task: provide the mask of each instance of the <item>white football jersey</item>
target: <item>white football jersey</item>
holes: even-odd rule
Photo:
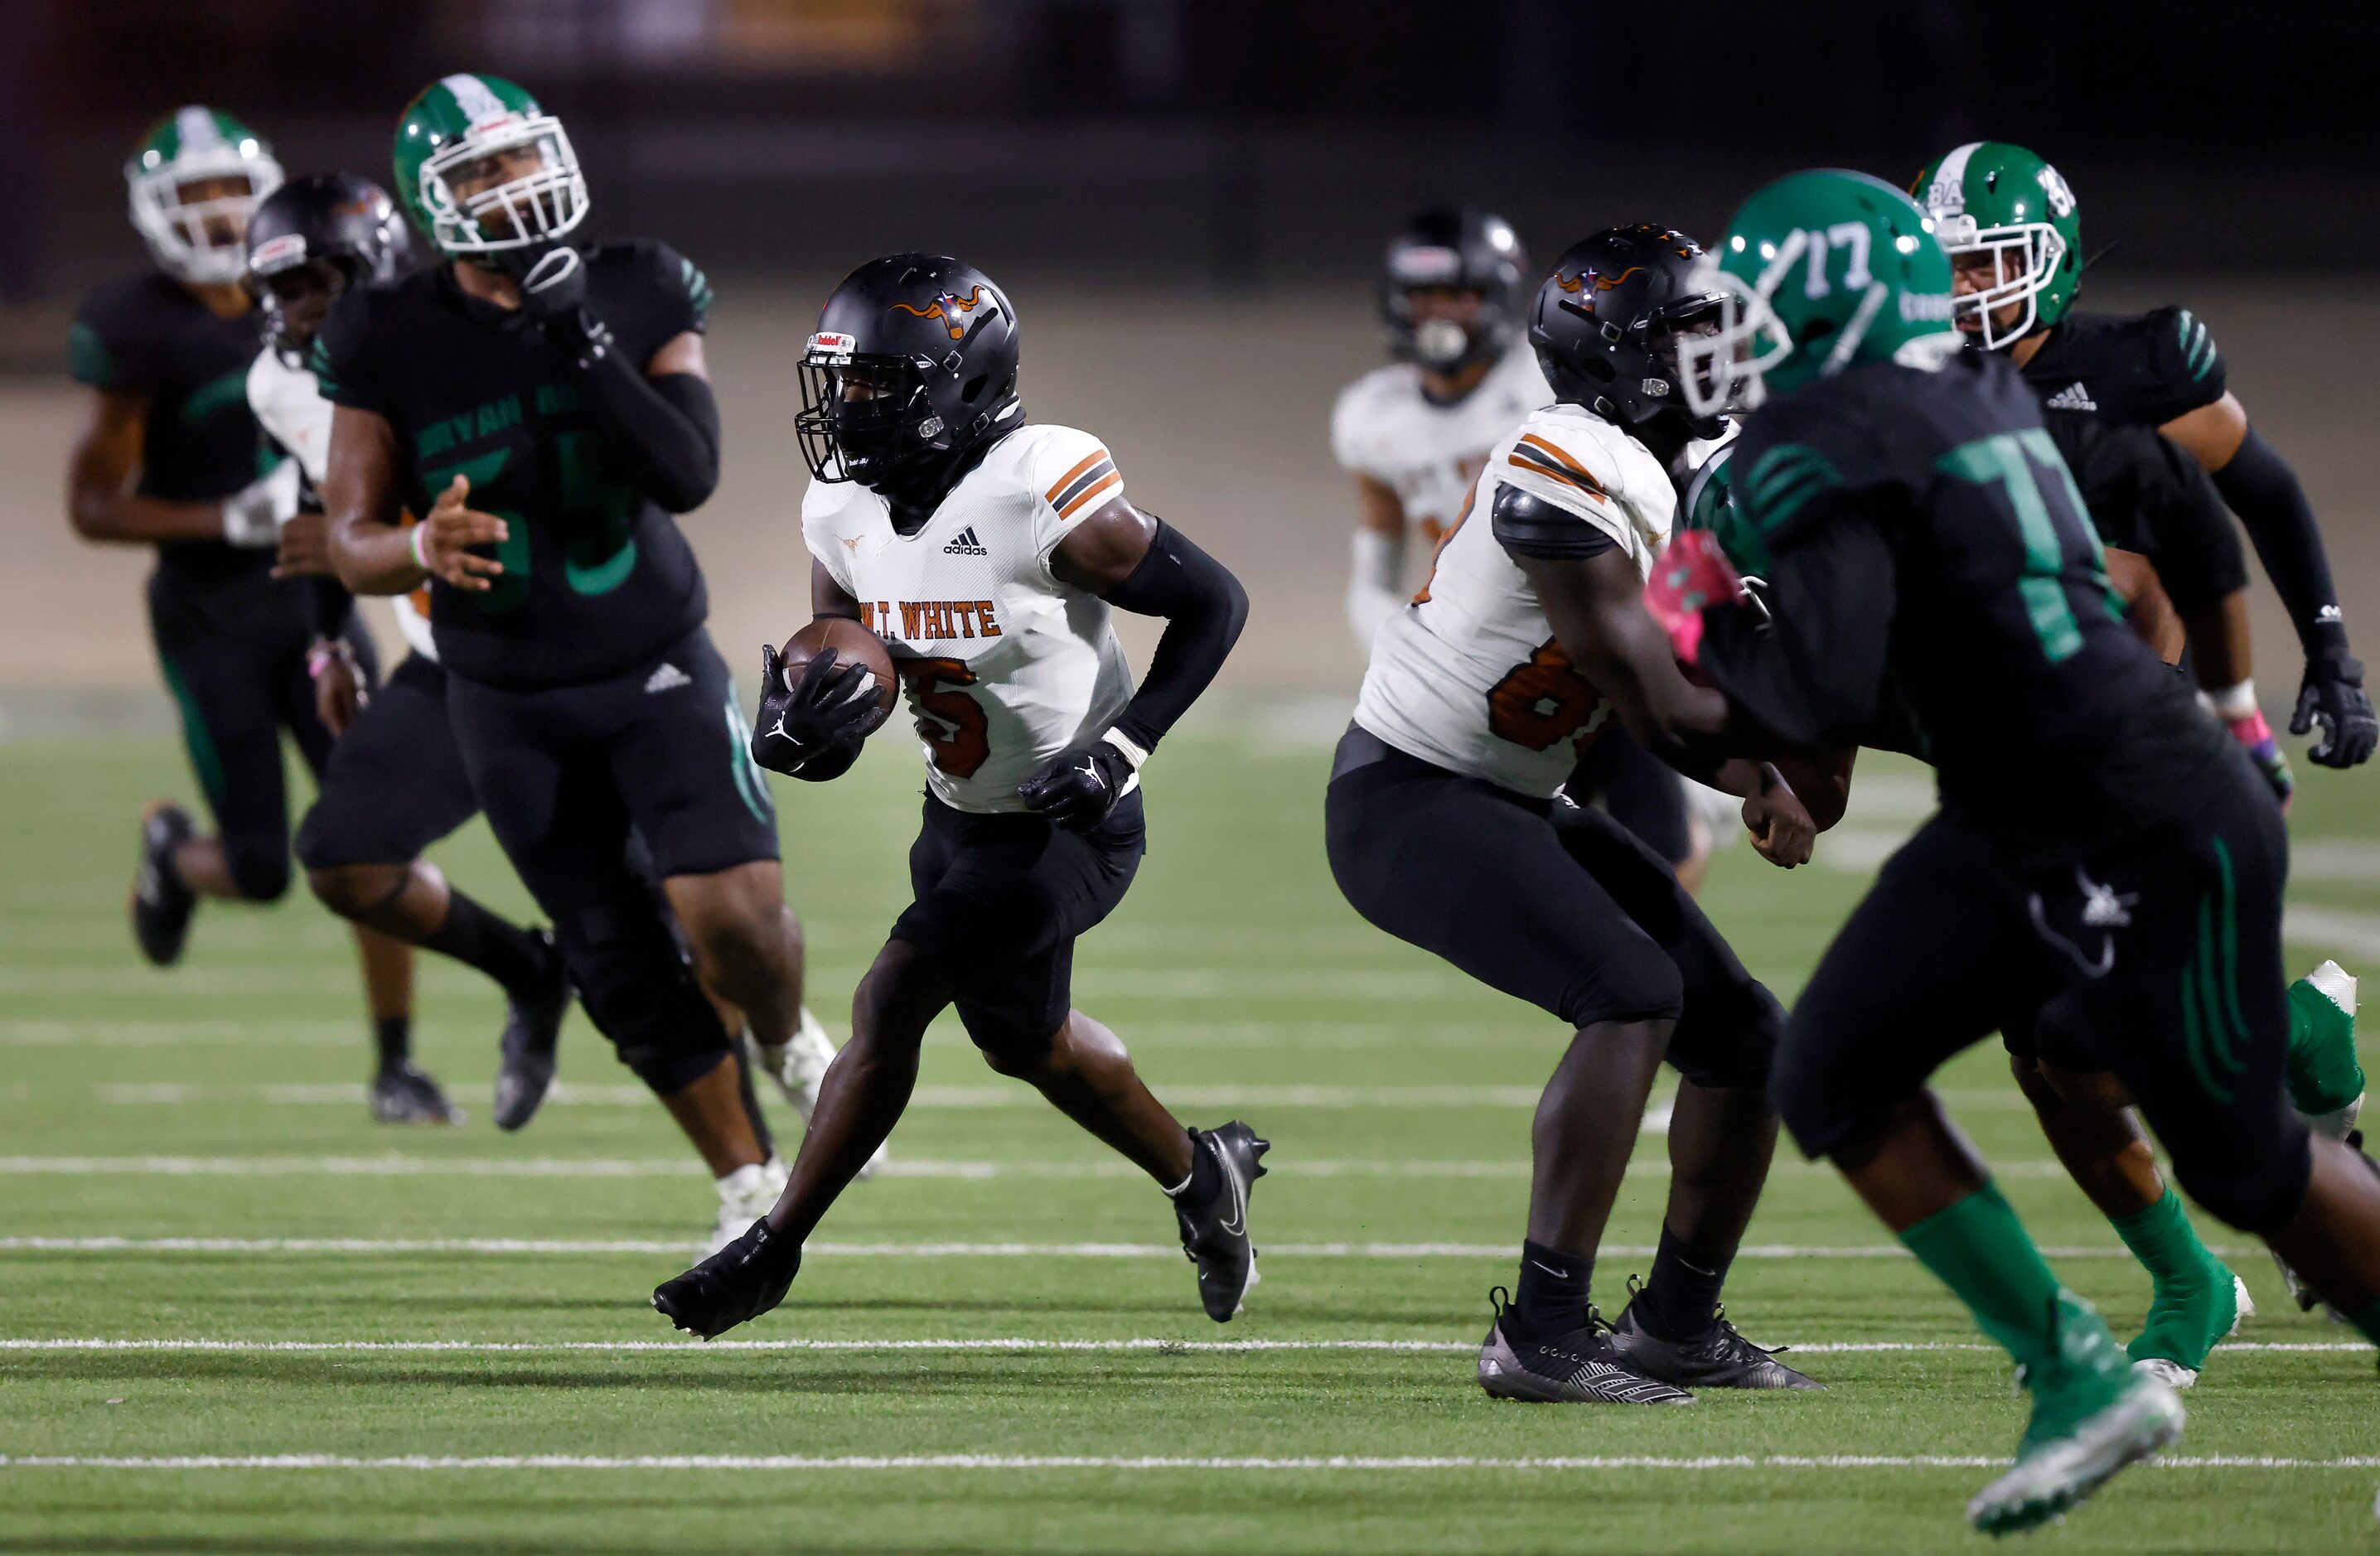
[[[310,488],[318,493],[325,479],[335,407],[322,395],[311,371],[290,364],[269,344],[251,365],[247,381],[248,400],[259,423],[271,437],[298,460]],[[412,594],[392,599],[399,629],[411,650],[434,662],[437,656],[427,613],[427,586]]]
[[[1023,811],[1015,786],[1051,757],[1103,735],[1132,695],[1133,678],[1103,599],[1059,581],[1050,571],[1050,554],[1073,525],[1123,492],[1121,476],[1100,441],[1085,432],[1055,425],[1028,425],[1008,434],[949,492],[921,529],[906,537],[894,530],[887,500],[856,482],[812,482],[802,504],[804,539],[810,553],[860,605],[862,622],[890,645],[909,706],[919,723],[930,792],[962,812]]]
[[[1553,400],[1533,350],[1524,341],[1507,351],[1472,393],[1452,405],[1435,405],[1423,393],[1421,369],[1411,363],[1395,363],[1366,373],[1342,392],[1332,411],[1331,438],[1334,457],[1345,469],[1378,480],[1395,492],[1409,522],[1432,544],[1452,525],[1488,455],[1530,413]]]
[[[1497,444],[1436,556],[1429,579],[1412,602],[1384,625],[1376,638],[1354,719],[1389,745],[1436,765],[1534,796],[1549,798],[1571,773],[1580,747],[1605,725],[1612,711],[1601,693],[1572,667],[1521,568],[1495,539],[1489,512],[1498,485],[1509,485],[1575,514],[1620,544],[1643,577],[1668,540],[1677,502],[1669,471],[1644,445],[1582,407],[1558,404],[1535,411]]]

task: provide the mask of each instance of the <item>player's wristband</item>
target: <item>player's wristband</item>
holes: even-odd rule
[[[318,638],[309,648],[306,663],[310,679],[319,681],[322,675],[338,659],[339,650],[330,640]]]
[[[1102,740],[1123,755],[1135,775],[1148,760],[1150,753],[1116,729],[1111,728],[1102,735]]]
[[[434,573],[426,553],[427,521],[419,521],[412,526],[408,537],[408,549],[414,563],[426,573]]]

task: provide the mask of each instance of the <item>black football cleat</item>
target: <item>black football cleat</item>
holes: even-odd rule
[[[708,1340],[773,1309],[783,1300],[800,1267],[800,1246],[771,1234],[765,1220],[759,1220],[732,1242],[683,1274],[661,1284],[652,1292],[651,1304],[678,1329]]]
[[[1190,1130],[1194,1151],[1211,1152],[1221,1174],[1221,1187],[1205,1205],[1194,1208],[1177,1199],[1175,1208],[1185,1255],[1196,1267],[1202,1304],[1209,1319],[1226,1323],[1241,1310],[1246,1292],[1259,1282],[1248,1230],[1247,1210],[1254,1181],[1267,1173],[1259,1160],[1269,1149],[1269,1142],[1256,1136],[1245,1123],[1233,1121],[1214,1131]]]
[[[173,865],[174,853],[193,836],[196,830],[187,810],[168,800],[152,804],[142,815],[140,860],[128,908],[137,943],[146,959],[159,967],[174,965],[182,954],[198,896],[181,881]]]
[[[1640,1373],[1681,1387],[1761,1390],[1824,1391],[1825,1385],[1774,1358],[1786,1347],[1764,1348],[1747,1340],[1724,1316],[1723,1307],[1714,1313],[1712,1327],[1701,1336],[1679,1343],[1655,1338],[1635,1326],[1633,1302],[1610,1331],[1611,1349],[1625,1364]]]
[[[1612,1342],[1613,1328],[1590,1307],[1585,1327],[1535,1343],[1515,1343],[1503,1332],[1510,1314],[1503,1287],[1489,1294],[1494,1319],[1480,1353],[1477,1376],[1481,1387],[1493,1398],[1536,1403],[1563,1403],[1682,1405],[1694,1403],[1691,1392],[1635,1369],[1618,1355]]]
[[[408,1061],[383,1067],[371,1083],[370,1094],[370,1109],[375,1121],[382,1124],[458,1125],[466,1122],[466,1114],[446,1098],[435,1080]]]
[[[516,1131],[526,1125],[539,1111],[554,1079],[558,1034],[573,996],[566,969],[550,930],[531,930],[550,953],[549,974],[531,989],[507,991],[506,1021],[500,1042],[501,1062],[494,1087],[493,1120],[501,1130]]]

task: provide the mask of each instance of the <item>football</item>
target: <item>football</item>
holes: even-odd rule
[[[866,665],[869,675],[861,689],[875,700],[877,713],[865,731],[872,735],[891,714],[898,700],[897,682],[890,651],[881,638],[857,622],[845,617],[820,617],[806,626],[783,645],[781,653],[782,673],[789,688],[810,659],[822,651],[844,662],[856,661]]]

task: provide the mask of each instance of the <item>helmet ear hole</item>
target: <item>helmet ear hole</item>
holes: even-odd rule
[[[988,374],[978,374],[967,381],[963,389],[961,396],[963,403],[972,405],[981,394],[988,382]]]
[[[1585,374],[1600,383],[1608,383],[1613,381],[1616,375],[1613,365],[1608,360],[1599,357],[1588,357],[1579,364]]]

